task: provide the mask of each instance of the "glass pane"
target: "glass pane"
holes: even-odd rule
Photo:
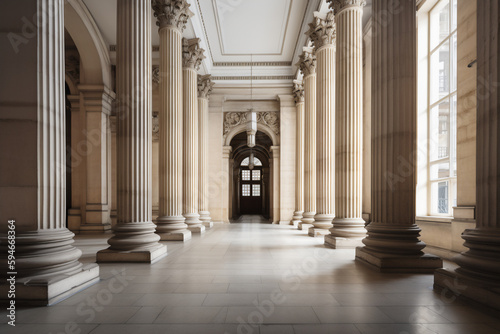
[[[260,195],[260,185],[258,184],[254,184],[252,187],[252,196],[257,197],[261,196]]]
[[[245,197],[249,197],[250,195],[251,188],[250,184],[243,184],[242,187],[242,196]]]
[[[242,180],[245,181],[250,181],[251,179],[251,171],[249,170],[242,170]]]
[[[452,31],[456,29],[457,27],[457,0],[453,0],[452,3],[452,7],[451,9],[452,13],[452,18],[451,22],[452,24],[451,29]]]
[[[457,96],[456,94],[452,96],[451,101],[450,125],[450,166],[451,170],[450,171],[450,177],[457,177]]]
[[[450,177],[450,164],[447,162],[443,163],[440,163],[432,165],[431,166],[431,178],[432,180],[436,180]]]
[[[258,158],[254,158],[254,165],[257,166],[262,166],[262,163]]]
[[[253,170],[252,173],[252,180],[255,181],[259,181],[260,179],[260,170]]]
[[[433,49],[449,36],[450,32],[450,11],[449,0],[440,0],[430,14],[430,28],[431,50]]]
[[[453,92],[457,90],[457,66],[458,62],[457,57],[457,33],[456,33],[452,35],[451,40],[452,45],[451,52],[451,73],[450,77],[451,85],[451,92]]]
[[[450,93],[450,52],[449,48],[450,41],[448,40],[431,55],[431,62],[430,85],[431,104],[435,103],[435,102],[444,97]]]
[[[449,185],[448,181],[444,181],[442,182],[437,182],[432,184],[432,204],[431,206],[432,214],[449,214],[449,189],[448,185]]]
[[[433,161],[449,157],[450,153],[450,129],[451,125],[450,120],[450,110],[449,101],[447,99],[431,109],[429,134],[430,146],[430,160]]]
[[[248,166],[249,164],[249,159],[248,157],[246,158],[241,162],[241,166]]]

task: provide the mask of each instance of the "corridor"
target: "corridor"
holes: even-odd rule
[[[6,326],[5,311],[2,311],[1,333],[90,333],[94,334],[115,333],[187,333],[200,334],[250,333],[259,334],[282,333],[286,334],[357,333],[454,333],[500,333],[500,320],[484,314],[451,298],[434,293],[432,289],[433,274],[379,274],[354,261],[355,250],[325,249],[322,238],[312,238],[291,226],[251,223],[256,217],[248,216],[237,224],[215,224],[214,228],[186,242],[167,242],[168,254],[154,264],[100,264],[101,282],[51,307],[18,310],[16,327]],[[77,247],[84,252],[81,261],[85,264],[95,261],[95,253],[105,246],[108,235],[80,236],[75,237]]]

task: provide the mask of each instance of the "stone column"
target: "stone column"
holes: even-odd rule
[[[304,101],[305,105],[304,114],[304,211],[302,220],[298,225],[298,229],[308,231],[314,221],[314,217],[316,213],[316,58],[311,47],[305,47],[303,53],[300,57],[299,66],[304,76]]]
[[[99,267],[95,264],[83,265],[79,261],[82,252],[73,246],[73,233],[66,228],[66,113],[64,89],[64,0],[29,0],[20,2],[0,2],[0,12],[8,13],[9,19],[3,21],[3,35],[0,90],[0,180],[0,254],[1,268],[0,299],[4,305],[15,299],[15,305],[48,305],[59,301],[99,281]],[[6,279],[15,276],[15,298],[8,297],[10,285]],[[15,255],[15,264],[8,263],[8,255]]]
[[[336,56],[336,123],[335,132],[336,136],[335,169],[336,178],[335,205],[336,215],[330,235],[325,236],[325,245],[335,248],[353,248],[357,246],[362,246],[361,240],[366,235],[365,223],[362,217],[362,168],[363,138],[362,134],[363,126],[363,88],[362,19],[365,0],[330,0],[336,16],[337,38],[338,52]]]
[[[189,230],[193,233],[205,233],[205,228],[200,219],[200,215],[198,211],[198,194],[199,190],[198,183],[198,174],[199,170],[198,166],[199,142],[198,133],[199,129],[198,122],[198,76],[197,72],[202,61],[205,58],[203,54],[204,50],[199,47],[199,38],[189,39],[183,38],[183,107],[184,111],[183,120],[184,127],[183,138],[183,213]]]
[[[336,29],[334,15],[331,11],[325,14],[314,12],[314,22],[309,24],[310,28],[307,33],[313,42],[316,51],[317,63],[317,92],[316,99],[317,103],[316,110],[316,213],[314,218],[313,227],[309,229],[309,235],[313,237],[327,235],[332,225],[332,221],[335,216],[335,96],[335,77]]]
[[[97,262],[154,262],[166,254],[166,246],[159,243],[160,238],[155,232],[155,225],[152,221],[151,161],[152,147],[151,47],[151,9],[149,0],[119,0],[117,4],[117,96],[118,100],[117,111],[117,167],[118,209],[117,224],[113,229],[115,236],[108,240],[110,247],[97,253]]]
[[[296,186],[295,191],[295,211],[291,222],[295,225],[299,224],[303,217],[304,209],[304,87],[302,83],[294,80],[294,86],[293,90],[296,106],[296,161],[295,182]]]
[[[280,189],[281,191],[280,182],[280,173],[281,175],[280,168],[281,165],[280,160],[280,146],[271,146],[270,149],[271,153],[272,167],[271,169],[272,173],[272,190],[273,194],[272,199],[273,204],[272,208],[272,212],[273,224],[279,224],[280,220],[280,202],[281,196]]]
[[[365,246],[356,248],[356,260],[368,265],[373,269],[386,272],[431,272],[443,265],[441,259],[422,253],[425,244],[419,240],[420,229],[415,223],[416,164],[416,1],[398,1],[398,11],[386,21],[375,20],[373,24],[374,32],[373,36],[372,139],[373,173],[372,184],[372,222],[367,226],[368,235],[363,241]],[[394,9],[390,2],[376,0],[373,4],[373,14],[375,18]]]
[[[459,266],[455,272],[447,270],[439,270],[435,272],[434,288],[438,290],[443,290],[495,309],[500,311],[500,197],[498,193],[500,186],[500,161],[499,157],[500,133],[500,121],[497,113],[500,108],[500,94],[498,90],[498,83],[500,79],[500,56],[498,52],[500,44],[498,37],[500,33],[500,5],[498,1],[492,0],[482,0],[477,2],[477,111],[476,174],[477,216],[475,229],[466,229],[462,236],[469,250],[462,253],[454,259]]]
[[[228,210],[229,203],[231,196],[231,189],[230,180],[225,182],[222,178],[219,184],[221,188],[221,214],[220,212],[222,223],[230,223],[229,211]],[[233,164],[231,158],[232,146],[222,146],[222,171],[221,175],[230,175],[230,170],[234,169],[233,168]],[[227,186],[227,188],[224,187]]]
[[[213,88],[214,84],[211,80],[211,75],[198,75],[198,107],[199,129],[199,200],[198,204],[199,208],[200,219],[205,227],[209,229],[213,227],[213,223],[210,216],[209,207],[208,176],[207,178],[208,146],[208,130],[209,96]]]
[[[183,214],[182,199],[182,183],[183,177],[182,166],[183,144],[183,106],[182,85],[183,81],[182,72],[182,34],[188,20],[193,14],[189,9],[190,5],[184,0],[153,0],[153,9],[159,27],[160,43],[160,86],[159,90],[160,100],[159,118],[160,122],[159,151],[159,216],[157,220],[157,232],[163,240],[178,240],[185,241],[191,239],[191,231],[187,230]]]

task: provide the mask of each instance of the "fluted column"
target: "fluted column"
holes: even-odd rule
[[[398,1],[398,12],[392,15],[390,20],[375,20],[373,24],[374,32],[373,36],[372,139],[373,172],[372,185],[372,223],[367,226],[368,235],[363,241],[365,246],[356,248],[356,260],[366,264],[377,271],[406,272],[431,272],[442,265],[442,261],[437,257],[424,255],[422,250],[426,245],[418,239],[420,230],[415,223],[416,143],[416,0]],[[393,10],[389,1],[373,1],[373,16],[378,17]]]
[[[199,129],[199,203],[198,201],[200,218],[205,228],[209,228],[213,227],[213,223],[211,220],[209,209],[209,198],[207,173],[208,149],[208,130],[209,96],[213,88],[214,84],[211,80],[211,75],[198,76],[198,107]]]
[[[332,226],[332,221],[335,216],[335,104],[335,77],[336,29],[334,15],[331,11],[325,14],[314,12],[314,22],[309,24],[310,28],[307,33],[314,44],[317,60],[317,91],[316,97],[317,103],[316,112],[316,214],[314,218],[313,227],[309,229],[309,235],[315,237],[329,234],[329,230]]]
[[[304,211],[302,219],[299,225],[298,229],[308,231],[314,221],[314,217],[316,213],[316,57],[313,52],[313,48],[305,47],[303,53],[300,57],[299,66],[304,76],[303,80],[304,86]]]
[[[294,80],[294,86],[293,90],[296,106],[296,161],[295,182],[296,186],[295,191],[295,211],[291,222],[296,225],[301,221],[304,211],[304,88],[302,83]]]
[[[476,212],[476,229],[466,229],[462,235],[469,250],[454,258],[459,267],[456,271],[444,270],[438,270],[435,274],[434,287],[438,290],[444,290],[473,301],[500,310],[500,198],[499,194],[500,184],[500,122],[499,118],[500,102],[500,94],[498,90],[498,83],[500,79],[500,56],[498,52],[500,44],[498,37],[500,33],[500,3],[495,0],[482,0],[477,2],[477,99],[476,186],[477,201]]]
[[[365,223],[362,217],[362,152],[363,148],[362,131],[363,96],[362,31],[362,19],[365,0],[350,1],[344,0],[330,0],[332,6],[336,15],[337,39],[338,51],[336,57],[336,122],[335,132],[336,140],[335,165],[336,175],[335,206],[336,214],[330,235],[325,236],[325,245],[335,248],[353,248],[357,246],[362,246],[361,240],[366,235]]]
[[[148,0],[122,0],[117,2],[117,96],[118,100],[117,115],[117,167],[118,209],[117,224],[113,229],[115,235],[107,241],[110,247],[97,253],[97,262],[154,262],[166,254],[166,246],[159,243],[160,238],[155,232],[155,225],[152,221],[151,161],[152,147],[151,48],[151,6]]]
[[[159,27],[160,45],[160,85],[159,89],[160,101],[159,120],[160,124],[159,147],[159,215],[157,221],[157,232],[163,240],[178,240],[185,241],[191,239],[191,232],[187,228],[183,214],[183,204],[182,200],[183,190],[183,172],[182,168],[183,156],[183,91],[182,54],[182,34],[188,20],[193,14],[189,9],[190,5],[186,0],[153,0],[153,9]]]
[[[184,173],[183,178],[183,213],[189,230],[193,233],[201,233],[205,232],[205,228],[200,219],[200,215],[198,211],[198,194],[199,190],[198,185],[198,143],[198,132],[199,128],[198,123],[198,76],[197,72],[204,57],[203,54],[204,50],[199,47],[199,38],[187,39],[183,38],[183,105],[184,109],[183,118],[184,129],[183,136],[183,169]]]
[[[2,22],[4,30],[11,39],[6,38],[2,52],[0,91],[0,209],[0,258],[1,268],[0,299],[5,306],[14,300],[16,307],[23,304],[38,305],[47,305],[58,301],[89,286],[99,280],[99,267],[95,264],[83,266],[79,261],[82,252],[73,246],[74,234],[66,228],[66,134],[64,82],[64,0],[32,0],[0,4],[3,15],[22,14],[27,20],[35,18],[44,23],[33,27],[28,41],[26,32],[20,23],[21,16],[15,16]],[[5,278],[15,277],[15,296],[8,296],[9,285]],[[15,261],[8,263],[8,255],[14,255]],[[18,44],[20,38],[27,41]],[[26,67],[28,58],[31,63]]]

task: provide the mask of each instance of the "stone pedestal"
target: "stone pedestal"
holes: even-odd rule
[[[155,232],[156,227],[152,220],[152,192],[151,188],[152,174],[151,164],[152,142],[151,53],[151,9],[149,0],[125,0],[117,2],[117,97],[118,101],[117,114],[117,178],[118,200],[117,225],[113,227],[114,236],[107,241],[110,247],[97,253],[97,262],[140,262],[153,263],[167,254],[166,246],[159,243],[160,238]]]
[[[358,1],[332,0],[332,4],[335,10],[337,31],[336,82],[336,117],[335,133],[336,139],[335,180],[335,204],[336,216],[333,222],[333,226],[330,230],[331,234],[325,237],[325,245],[334,248],[353,248],[363,245],[361,241],[366,235],[365,222],[362,218],[362,163],[363,137],[362,133],[363,125],[363,104],[362,21],[364,0]]]
[[[500,311],[500,197],[498,191],[500,184],[500,162],[499,158],[500,132],[500,121],[498,117],[498,111],[500,107],[497,85],[500,79],[500,57],[498,53],[499,45],[498,37],[500,32],[500,4],[493,0],[477,1],[477,32],[478,54],[477,65],[478,93],[484,94],[477,102],[476,182],[477,195],[476,218],[476,229],[466,229],[462,236],[469,250],[454,258],[459,267],[455,271],[445,270],[438,270],[435,274],[434,287],[437,291],[448,290],[460,298],[467,299]]]
[[[198,76],[198,102],[199,134],[199,200],[198,204],[199,208],[200,219],[205,228],[209,229],[213,227],[213,223],[211,220],[209,209],[209,200],[208,179],[207,175],[208,171],[208,130],[209,132],[208,123],[209,101],[209,97],[214,85],[214,84],[211,80],[211,75]]]
[[[64,0],[28,0],[21,3],[13,2],[0,4],[0,10],[16,17],[35,18],[45,23],[32,32],[29,43],[9,44],[5,38],[0,69],[2,76],[0,83],[0,179],[0,258],[2,265],[0,275],[0,300],[4,305],[14,300],[16,305],[50,305],[99,281],[99,268],[96,264],[84,265],[79,262],[82,252],[72,245],[74,234],[66,228],[66,132],[64,84]],[[3,21],[5,31],[22,36],[21,25],[17,19]],[[9,298],[10,282],[6,280],[13,277],[15,281],[15,297]],[[8,263],[8,255],[15,255],[15,263]],[[31,63],[27,67],[27,58]]]
[[[161,240],[175,240],[186,241],[191,239],[191,232],[187,228],[183,214],[183,115],[183,100],[182,85],[183,81],[182,64],[182,34],[188,20],[193,14],[189,9],[190,5],[186,0],[176,1],[174,7],[171,0],[154,0],[152,5],[159,29],[160,45],[160,63],[159,67],[160,93],[160,105],[159,118],[160,124],[159,147],[159,212],[156,233],[160,235]]]
[[[314,20],[307,33],[311,39],[316,50],[317,63],[316,120],[316,199],[316,213],[313,223],[314,227],[309,229],[309,236],[315,237],[329,234],[329,230],[332,226],[332,221],[335,216],[335,104],[335,40],[336,36],[335,29],[334,15],[331,11],[325,14],[314,12]]]
[[[308,231],[309,227],[304,225],[314,223],[314,218],[316,211],[316,58],[312,47],[305,47],[302,55],[300,56],[299,67],[304,75],[304,129],[304,211],[301,223],[299,223],[299,229]]]
[[[199,144],[198,133],[199,129],[198,118],[198,76],[197,72],[202,61],[205,58],[203,54],[204,50],[199,47],[199,39],[184,39],[183,40],[183,102],[184,115],[183,122],[184,125],[183,140],[183,212],[189,230],[193,233],[205,233],[205,227],[200,220],[200,215],[198,211],[199,188],[198,179],[199,170],[198,165]]]
[[[372,126],[372,222],[367,227],[367,237],[362,241],[365,246],[356,248],[356,260],[379,271],[398,272],[432,272],[443,265],[438,257],[423,254],[422,250],[426,245],[419,240],[420,229],[415,223],[416,129],[416,31],[415,0],[399,2],[399,13],[387,22],[374,21],[373,49]],[[390,10],[390,2],[376,1],[373,4],[373,15],[377,17]],[[396,59],[406,59],[403,64]],[[387,178],[392,176],[392,182]]]
[[[303,218],[304,208],[304,87],[302,83],[294,80],[294,85],[293,92],[296,105],[296,160],[295,167],[296,165],[295,176],[295,210],[292,219],[292,224],[297,227]]]

